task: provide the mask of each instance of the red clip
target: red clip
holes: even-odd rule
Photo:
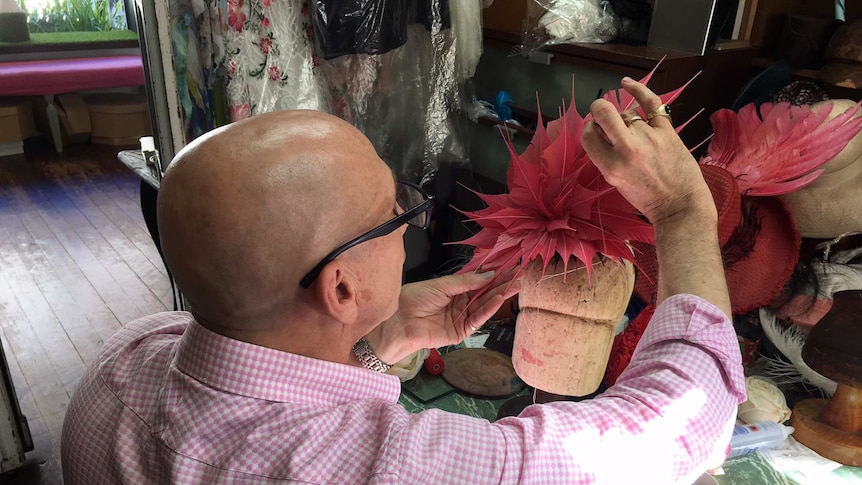
[[[424,368],[428,373],[433,375],[437,375],[441,374],[444,370],[444,361],[442,357],[439,353],[436,348],[431,348],[428,356],[424,362]]]

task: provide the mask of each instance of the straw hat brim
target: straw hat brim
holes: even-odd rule
[[[743,222],[742,201],[731,176],[733,190],[727,190],[727,172],[720,168],[701,166],[702,171],[716,202],[719,213],[719,238],[725,260],[725,270],[733,314],[742,314],[767,304],[778,295],[790,277],[798,259],[801,242],[801,236],[794,226],[792,218],[781,201],[773,197],[745,198],[746,215]],[[647,302],[654,302],[657,289],[657,263],[654,247],[641,244],[633,244],[636,251],[635,263],[639,271],[635,285],[635,293]],[[735,256],[732,261],[727,254],[743,250],[742,256]],[[742,231],[744,225],[749,231]]]
[[[723,246],[730,238],[741,219],[741,201],[736,183],[732,175],[721,167],[710,165],[698,165],[712,195],[718,212],[718,231],[719,243]],[[634,264],[638,270],[634,291],[640,298],[647,302],[654,302],[658,273],[658,266],[656,258],[655,247],[646,243],[632,242],[631,244],[635,252]]]
[[[855,162],[839,171],[821,175],[811,185],[780,197],[792,214],[798,229],[803,237],[821,239],[830,239],[846,233],[862,231],[862,155]]]
[[[801,244],[801,238],[786,207],[777,197],[752,197],[745,199],[749,212],[744,216],[748,222],[755,221],[759,226],[752,249],[742,258],[730,263],[725,257],[725,271],[733,314],[741,314],[769,304],[779,294],[791,276],[798,260]],[[723,248],[724,255],[729,246],[736,243],[733,237]]]

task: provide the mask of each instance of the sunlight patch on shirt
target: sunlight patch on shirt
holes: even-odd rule
[[[703,414],[702,409],[707,399],[705,392],[699,389],[692,389],[660,410],[660,415],[629,430],[623,422],[603,432],[595,428],[587,429],[568,436],[563,441],[565,450],[583,467],[584,472],[594,474],[603,483],[641,483],[645,477],[655,480],[678,478],[674,476],[680,456],[675,456],[674,449],[683,453],[685,448],[680,446],[681,436],[689,436],[685,441],[696,446],[703,436],[690,436],[689,422],[700,418]],[[689,455],[682,468],[686,471],[703,463],[707,457],[698,449],[689,449]],[[642,436],[634,441],[631,436]],[[691,456],[693,451],[700,456]],[[711,430],[714,434],[719,430]]]

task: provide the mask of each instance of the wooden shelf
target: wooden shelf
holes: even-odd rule
[[[711,55],[712,51],[705,56],[640,45],[640,46],[619,43],[589,44],[581,43],[579,44],[563,44],[547,46],[542,51],[559,56],[564,60],[576,57],[579,61],[590,60],[603,63],[608,63],[644,70],[650,70],[655,67],[657,63],[663,59],[667,62],[677,63],[686,61],[696,63]],[[521,39],[519,35],[485,28],[484,33],[485,44],[508,50],[515,49],[521,45]],[[748,42],[733,42],[720,45],[716,52],[726,52],[730,50],[755,50]]]
[[[557,45],[547,47],[541,50],[554,56],[548,61],[552,64],[560,63],[638,79],[656,68],[656,72],[650,82],[650,88],[659,93],[669,92],[683,85],[699,72],[701,73],[674,104],[674,119],[680,123],[694,116],[699,110],[704,109],[707,116],[697,116],[681,134],[684,141],[691,147],[699,143],[707,136],[710,128],[708,115],[720,108],[729,106],[741,88],[751,79],[751,59],[758,50],[746,43],[737,42],[723,46],[721,50],[711,50],[702,56],[653,47],[613,43]],[[511,52],[521,45],[521,35],[487,28],[484,32],[485,45]]]
[[[486,116],[479,116],[479,123],[492,126],[500,126],[507,130],[513,138],[525,143],[529,143],[532,139],[535,133],[538,117],[537,111],[516,106],[509,105],[512,111],[513,117],[520,125],[509,124],[498,119]],[[549,122],[555,120],[557,117],[544,115],[543,120],[545,125]]]
[[[791,71],[791,75],[794,80],[800,80],[811,81],[817,84],[823,88],[831,99],[848,99],[856,101],[862,99],[862,89],[857,89],[829,84],[820,81],[819,76],[819,71],[815,69],[796,69]],[[751,62],[752,67],[762,70],[768,68],[776,61],[766,57],[754,57]]]
[[[525,143],[529,143],[535,133],[535,130],[518,125],[512,124],[487,116],[480,116],[478,119],[479,123],[488,126],[499,127],[502,129],[507,131],[511,137]]]
[[[609,63],[641,69],[652,69],[662,58],[673,59],[681,59],[698,56],[644,46],[637,46],[611,43],[607,44],[564,44],[548,46],[541,51],[550,53],[564,61],[574,59]],[[485,44],[508,50],[516,49],[521,46],[521,39],[519,35],[485,28],[484,33],[484,40]]]
[[[814,69],[797,69],[790,72],[796,78],[817,81],[819,71]],[[770,66],[777,61],[764,57],[756,57],[752,59],[752,66],[763,69],[770,67]]]

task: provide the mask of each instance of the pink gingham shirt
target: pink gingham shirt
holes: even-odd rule
[[[62,436],[62,463],[66,485],[169,483],[443,484],[530,483],[534,484],[625,483],[690,483],[709,466],[722,463],[738,402],[744,401],[744,383],[737,340],[729,320],[713,305],[690,295],[677,295],[660,305],[630,364],[613,387],[597,398],[579,403],[563,402],[528,407],[520,416],[494,422],[432,409],[413,415],[396,403],[401,389],[397,378],[350,366],[298,356],[225,338],[200,326],[186,312],[161,313],[133,322],[108,341],[69,404]]]

